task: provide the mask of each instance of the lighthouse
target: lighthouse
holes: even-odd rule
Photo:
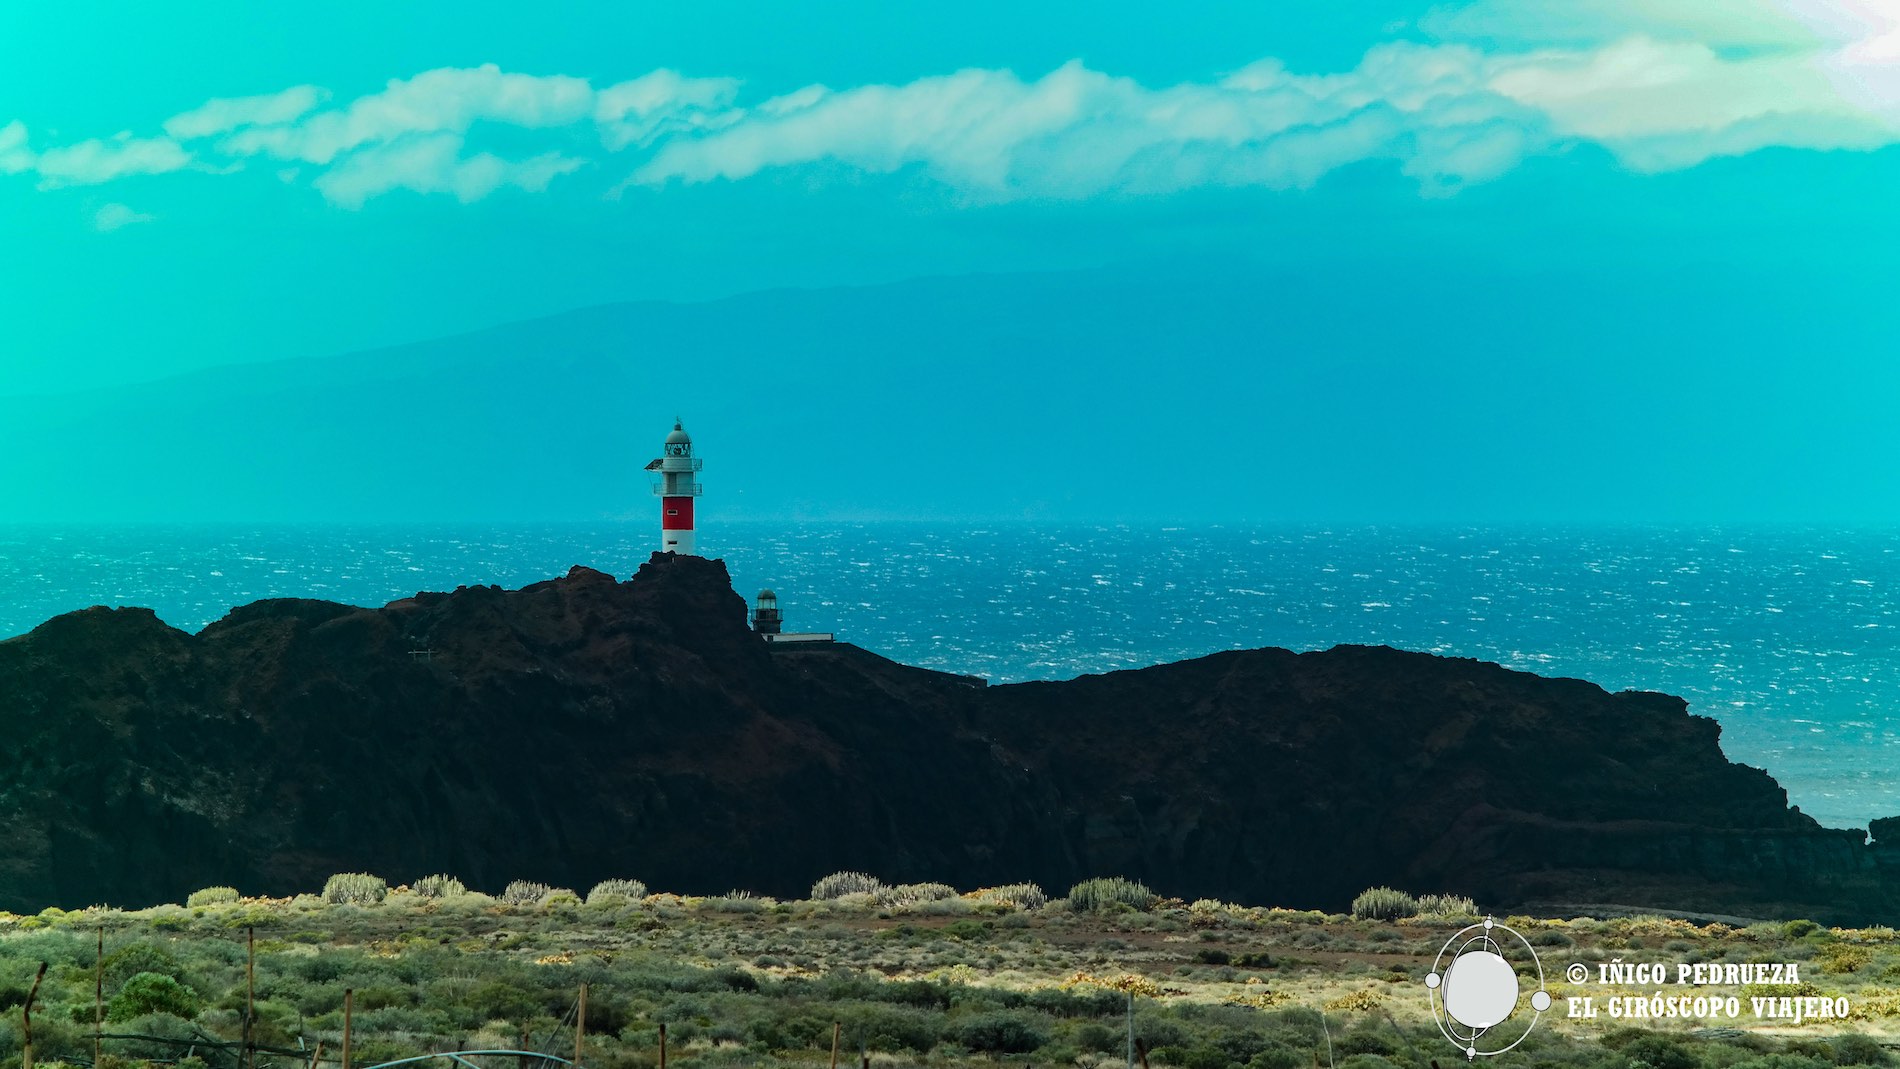
[[[702,461],[693,457],[691,438],[677,419],[675,426],[666,437],[662,456],[649,463],[646,470],[659,473],[660,479],[652,488],[662,501],[662,551],[690,555],[695,553],[694,504],[702,489],[694,476],[702,469]]]

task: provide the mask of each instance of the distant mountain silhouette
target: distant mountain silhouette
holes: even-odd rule
[[[1721,333],[1699,320],[1648,344],[1671,346],[1671,360],[1632,377],[1604,361],[1624,344],[1602,280],[1501,272],[1482,288],[1423,269],[1375,277],[1341,264],[1295,270],[1207,262],[1084,272],[934,278],[859,288],[769,291],[699,304],[622,303],[377,351],[224,367],[148,384],[46,398],[0,397],[0,473],[12,518],[91,520],[589,520],[650,513],[642,467],[676,416],[684,418],[707,462],[703,528],[724,517],[1220,520],[1327,519],[1648,518],[1696,509],[1758,476],[1749,458],[1767,448],[1726,405],[1736,347],[1768,337],[1737,290],[1722,300],[1739,311]],[[1575,322],[1527,322],[1531,296],[1556,286],[1576,300]],[[1659,286],[1652,297],[1660,307],[1681,295]],[[1716,275],[1681,284],[1720,287]]]

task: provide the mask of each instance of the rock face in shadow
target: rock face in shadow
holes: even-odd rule
[[[1766,773],[1725,760],[1714,721],[1688,715],[1681,699],[1514,673],[1489,664],[1360,646],[1303,654],[1265,648],[1063,682],[977,688],[846,645],[776,653],[751,632],[722,562],[657,555],[626,583],[587,569],[515,591],[473,586],[368,608],[281,599],[241,607],[195,636],[167,627],[146,609],[92,609],[61,616],[0,648],[0,909],[156,902],[214,883],[272,895],[316,889],[331,872],[369,870],[399,882],[443,870],[490,891],[520,877],[585,889],[606,876],[636,876],[667,890],[801,894],[823,873],[858,867],[892,880],[944,880],[964,887],[1033,878],[1059,894],[1077,878],[1121,872],[1170,894],[1335,909],[1371,883],[1469,893],[1491,908],[1586,902],[1849,922],[1888,914],[1898,902],[1895,853],[1803,817]]]

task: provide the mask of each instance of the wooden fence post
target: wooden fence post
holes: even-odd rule
[[[573,1061],[574,1069],[581,1069],[582,1063],[588,986],[584,981],[580,987],[577,1009],[575,1052]]]
[[[346,989],[344,1001],[344,1023],[341,1050],[341,1069],[350,1069],[351,1044],[353,1020],[353,989]]]
[[[660,1022],[659,1027],[659,1062],[658,1069],[667,1069],[667,1027],[665,1022]]]
[[[33,1055],[31,1021],[32,1008],[48,968],[48,963],[42,961],[26,1002],[22,1005],[23,1023],[23,1069],[33,1069]]]
[[[841,1021],[834,1021],[834,1032],[830,1063],[830,1069],[837,1069],[839,1050],[841,1035]]]

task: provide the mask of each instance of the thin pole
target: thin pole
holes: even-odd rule
[[[101,1040],[103,1016],[103,925],[97,933],[97,949],[95,975],[95,1001],[94,1066],[99,1066],[101,1059]]]
[[[834,1021],[834,1035],[830,1063],[830,1069],[837,1069],[840,1039],[841,1039],[841,1021]]]
[[[577,1011],[575,1050],[575,1056],[573,1060],[575,1069],[581,1069],[582,1061],[582,1052],[585,1034],[585,1023],[588,986],[584,981],[580,987]]]
[[[26,1002],[22,1005],[23,1023],[23,1054],[22,1069],[33,1069],[33,1056],[31,1022],[31,1013],[37,994],[48,968],[48,963],[42,961]]]
[[[321,1059],[323,1047],[323,1041],[319,1039],[313,1050],[309,1065],[309,1069],[316,1069]]]
[[[1134,1069],[1135,1058],[1134,1053],[1134,1046],[1135,1040],[1133,1014],[1133,994],[1131,989],[1127,994],[1127,1069]]]
[[[247,1000],[244,1027],[245,1058],[248,1069],[255,1069],[254,997],[255,993],[255,935],[254,926],[248,926],[247,931]]]
[[[353,989],[346,989],[344,1001],[344,1024],[341,1049],[341,1069],[350,1069],[351,1061],[351,1047],[353,1016]]]
[[[659,1069],[667,1069],[667,1025],[662,1021],[659,1025]]]

